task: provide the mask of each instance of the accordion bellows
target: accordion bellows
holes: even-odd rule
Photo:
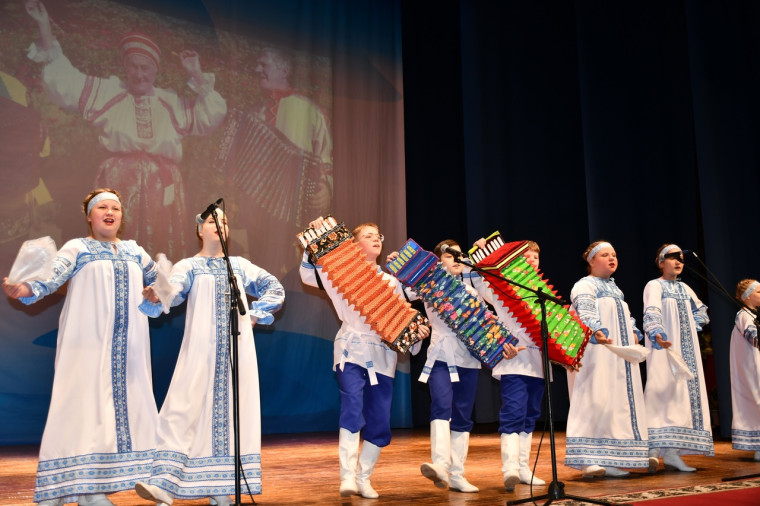
[[[405,352],[415,343],[420,340],[418,329],[420,325],[428,325],[429,321],[406,301],[401,298],[377,270],[377,265],[368,261],[363,251],[352,239],[352,235],[343,224],[337,224],[333,218],[327,217],[328,226],[320,230],[308,229],[298,236],[313,263],[322,267],[322,271],[345,300],[351,305],[365,318],[365,322],[378,334],[383,342],[396,351]]]
[[[539,270],[532,266],[523,255],[528,248],[528,243],[524,241],[505,243],[500,234],[496,232],[488,238],[484,249],[472,248],[469,254],[490,284],[498,301],[517,321],[536,345],[543,349],[541,333],[541,308],[534,293],[521,287],[513,285],[508,280],[518,283],[534,290],[540,289],[557,297],[554,287],[548,284]],[[590,329],[585,325],[568,305],[561,306],[551,301],[546,301],[546,313],[548,333],[548,360],[564,365],[575,366],[580,362],[591,333]]]
[[[400,250],[397,258],[387,264],[389,270],[404,284],[414,289],[418,296],[431,305],[444,322],[450,327],[472,355],[484,364],[492,368],[502,360],[504,343],[517,344],[517,339],[513,337],[492,312],[487,309],[483,301],[469,293],[458,279],[447,272],[440,265],[436,256],[424,250],[410,238]]]

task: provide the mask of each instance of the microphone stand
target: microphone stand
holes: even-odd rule
[[[547,398],[547,417],[548,417],[552,472],[552,480],[548,487],[547,493],[518,500],[510,500],[506,502],[508,506],[539,500],[548,499],[543,506],[547,506],[554,501],[569,499],[603,505],[612,505],[613,503],[586,497],[565,494],[564,489],[565,485],[558,480],[556,454],[555,437],[553,421],[550,373],[550,364],[548,354],[548,326],[546,320],[546,301],[551,301],[561,306],[566,305],[566,302],[540,289],[536,290],[521,284],[494,272],[479,268],[472,264],[464,263],[474,270],[486,276],[503,279],[513,285],[533,293],[541,307],[541,330],[543,367],[545,390]]]
[[[246,314],[246,307],[241,298],[241,293],[237,285],[237,280],[234,274],[228,253],[226,233],[223,235],[215,210],[211,212],[219,237],[227,270],[230,293],[230,310],[229,317],[230,321],[229,334],[231,353],[231,373],[233,404],[233,421],[234,443],[235,473],[235,505],[241,505],[241,485],[240,480],[241,474],[240,437],[239,381],[238,366],[239,362],[238,349],[239,324],[237,312],[241,316]]]

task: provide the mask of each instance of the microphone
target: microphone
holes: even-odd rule
[[[441,248],[441,253],[447,253],[453,256],[456,261],[462,263],[468,263],[469,258],[462,252],[452,247],[445,243]]]
[[[219,207],[219,205],[223,202],[223,198],[220,198],[208,206],[205,211],[202,212],[200,216],[203,221],[205,221],[212,212]]]

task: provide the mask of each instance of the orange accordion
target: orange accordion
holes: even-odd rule
[[[345,300],[357,310],[371,327],[391,349],[404,353],[415,343],[421,339],[418,330],[420,325],[429,325],[428,319],[418,311],[414,310],[387,282],[378,271],[377,265],[367,260],[366,255],[354,241],[351,233],[342,223],[338,224],[333,218],[328,216],[325,221],[326,225],[320,229],[309,228],[297,236],[307,252],[312,263],[322,267],[322,271]]]
[[[229,111],[224,133],[215,162],[215,168],[230,177],[232,182],[274,217],[300,227],[304,225],[309,208],[324,170],[323,162],[318,157],[299,148],[281,132],[253,115],[237,109]]]
[[[496,232],[487,239],[485,248],[474,247],[469,252],[475,264],[490,284],[499,304],[513,316],[539,348],[543,348],[541,333],[541,308],[534,293],[512,284],[507,279],[535,290],[539,289],[556,297],[556,291],[543,277],[539,270],[527,262],[524,254],[529,244],[525,241],[505,243],[500,234]],[[568,305],[561,306],[551,301],[546,301],[546,315],[548,332],[549,360],[563,365],[574,366],[580,363],[582,356],[591,334],[590,330]]]

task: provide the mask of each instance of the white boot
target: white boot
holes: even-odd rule
[[[630,473],[627,471],[614,467],[608,466],[604,466],[605,476],[612,477],[619,477],[628,476]]]
[[[679,454],[677,449],[673,448],[668,448],[664,450],[663,460],[665,467],[671,469],[675,469],[684,472],[692,472],[696,471],[696,468],[691,467],[685,464],[681,458]]]
[[[339,446],[340,478],[340,495],[345,497],[360,493],[356,481],[356,472],[360,440],[360,436],[359,432],[353,433],[344,428],[340,428],[339,433]]]
[[[37,504],[36,502],[37,506],[63,506],[64,502],[63,503],[63,498],[57,498],[55,499],[50,499],[42,501],[38,503]]]
[[[439,488],[444,488],[448,487],[449,478],[448,474],[451,461],[451,443],[450,424],[448,420],[442,420],[438,419],[430,422],[431,457],[433,463],[423,463],[420,469],[421,473],[427,478],[433,481],[435,486]]]
[[[470,432],[463,432],[451,431],[451,462],[449,480],[449,486],[451,490],[468,493],[479,492],[478,488],[468,482],[464,476],[464,464],[466,460],[468,452]]]
[[[592,478],[604,476],[606,473],[606,468],[598,465],[590,465],[588,466],[583,466],[581,471],[584,478]]]
[[[530,455],[532,443],[532,433],[521,432],[519,435],[519,467],[520,465],[519,472],[520,482],[524,484],[531,484],[531,480],[534,486],[542,486],[546,484],[544,480],[534,476],[531,470],[530,459]]]
[[[113,503],[108,499],[104,493],[98,494],[90,494],[80,495],[78,498],[78,504],[81,506],[113,506]]]
[[[164,504],[171,505],[173,501],[172,495],[157,486],[138,481],[135,486],[135,491],[141,498],[155,502],[159,504]]]
[[[501,444],[502,472],[504,485],[507,491],[513,491],[516,484],[520,483],[519,467],[520,439],[518,433],[503,434],[500,435]]]
[[[232,505],[234,501],[228,496],[209,496],[209,504],[212,506],[228,506]]]
[[[760,451],[755,451],[754,453],[754,457],[753,457],[755,461],[760,461]]]
[[[655,473],[657,468],[659,464],[659,453],[660,453],[658,448],[649,448],[649,462],[648,471],[650,474]]]
[[[380,454],[381,448],[365,440],[362,445],[358,460],[358,471],[356,477],[356,482],[359,492],[362,497],[371,499],[378,498],[379,494],[372,487],[369,477],[371,476]]]

